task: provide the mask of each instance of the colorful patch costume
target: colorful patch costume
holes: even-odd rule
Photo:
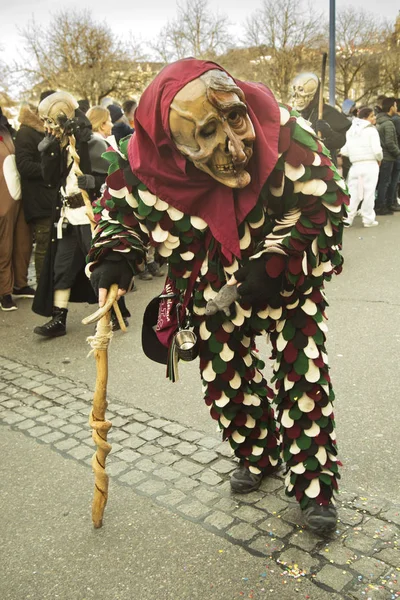
[[[295,496],[304,509],[312,498],[320,505],[328,505],[337,487],[338,467],[332,404],[334,397],[327,365],[324,282],[341,271],[343,259],[341,255],[342,223],[348,201],[345,185],[332,162],[325,147],[301,117],[287,106],[276,104],[279,115],[276,158],[251,207],[237,224],[239,251],[224,243],[223,234],[215,236],[216,224],[194,213],[191,206],[185,211],[173,205],[173,199],[154,194],[130,171],[132,139],[124,139],[119,152],[109,151],[107,157],[111,163],[105,194],[95,207],[97,227],[89,257],[89,271],[113,252],[126,256],[135,273],[141,268],[147,243],[157,246],[159,254],[168,261],[168,282],[183,295],[189,286],[193,304],[193,320],[200,339],[199,356],[205,401],[236,455],[251,473],[270,472],[282,459],[287,465],[287,495]],[[221,311],[211,316],[205,316],[205,306],[239,268],[261,259],[265,262],[266,276],[279,285],[264,305],[255,307],[238,301],[231,307],[230,316]],[[274,364],[273,388],[268,385],[261,371],[264,365],[256,348],[256,336],[266,333],[271,341]],[[221,68],[211,63],[202,63],[203,70]]]

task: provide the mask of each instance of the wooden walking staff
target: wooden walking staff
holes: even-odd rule
[[[104,510],[108,497],[108,475],[105,470],[105,465],[107,456],[111,450],[111,446],[107,440],[108,432],[112,425],[110,421],[106,419],[106,409],[108,404],[106,397],[108,377],[108,346],[112,335],[110,310],[113,306],[121,328],[125,332],[126,328],[117,302],[118,284],[113,284],[109,290],[105,304],[90,316],[82,320],[82,324],[89,324],[97,321],[96,332],[94,336],[87,338],[90,344],[96,360],[96,381],[92,407],[89,417],[89,424],[92,429],[92,437],[97,449],[92,458],[92,466],[95,477],[95,485],[92,506],[92,520],[95,528],[102,528]],[[74,135],[69,135],[70,150],[75,166],[75,172],[79,175],[83,174],[79,166],[80,158],[76,150],[76,141]],[[91,201],[86,191],[81,189],[92,231],[96,228]]]

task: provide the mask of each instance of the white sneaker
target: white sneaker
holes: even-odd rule
[[[370,227],[374,227],[379,225],[379,222],[375,220],[372,222],[368,223],[364,223],[363,226],[368,228]]]
[[[347,228],[351,227],[352,226],[352,222],[344,219],[343,222],[344,227]]]

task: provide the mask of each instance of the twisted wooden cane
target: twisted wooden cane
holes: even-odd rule
[[[113,284],[109,290],[105,304],[93,314],[83,320],[83,325],[98,321],[95,335],[87,339],[90,344],[96,360],[96,381],[92,407],[89,417],[89,424],[92,429],[92,438],[96,446],[96,450],[92,458],[92,467],[95,478],[95,485],[92,506],[92,520],[95,528],[101,528],[103,523],[103,516],[108,497],[108,475],[105,470],[107,456],[111,450],[111,446],[106,439],[112,424],[105,416],[108,404],[106,397],[108,377],[108,347],[112,334],[110,309],[113,307],[121,329],[127,331],[117,302],[118,284]],[[75,164],[75,170],[77,174],[83,174],[79,166],[80,158],[76,150],[76,140],[72,134],[69,138],[70,151]],[[92,231],[96,228],[91,201],[86,191],[81,189]]]

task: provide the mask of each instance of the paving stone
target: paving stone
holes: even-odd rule
[[[119,442],[126,439],[127,438],[129,438],[129,433],[122,431],[123,430],[114,429],[114,421],[113,423],[113,427],[110,429],[109,434],[109,438],[114,442]]]
[[[233,500],[230,498],[221,498],[214,506],[214,508],[223,511],[221,512],[225,512],[229,513],[237,509],[240,505],[237,501]]]
[[[60,390],[65,391],[72,390],[75,386],[75,384],[71,382],[64,381],[61,383],[55,383],[52,385],[56,385]]]
[[[48,426],[40,425],[42,426],[37,426],[29,429],[28,432],[32,437],[40,437],[46,434],[51,432],[51,428],[47,427]]]
[[[291,547],[285,549],[279,557],[279,563],[284,565],[291,566],[297,564],[300,570],[306,571],[308,573],[313,573],[318,571],[320,566],[320,560],[309,553],[305,552],[300,549],[296,547]],[[315,598],[317,599],[317,595]]]
[[[362,522],[365,517],[366,516],[356,510],[340,506],[338,509],[338,517],[339,522],[348,525],[353,526],[357,525]]]
[[[58,431],[54,431],[48,434],[40,437],[41,441],[47,443],[54,443],[61,439],[65,437],[65,436],[62,432]]]
[[[91,402],[93,398],[93,392],[91,391],[87,391],[80,394],[76,394],[76,396],[80,399],[84,401]]]
[[[247,523],[240,523],[232,527],[227,531],[227,535],[239,541],[243,542],[247,542],[253,539],[257,535],[258,531],[249,524]]]
[[[220,476],[217,475],[217,474],[210,470],[204,470],[198,477],[199,481],[208,485],[214,486],[219,484],[222,480]]]
[[[196,490],[192,494],[201,502],[205,504],[211,505],[215,503],[216,500],[220,498],[219,494],[213,491],[207,489],[201,486]]]
[[[161,428],[171,423],[172,422],[165,419],[159,418],[155,419],[152,419],[147,422],[147,425],[151,427],[160,429]]]
[[[56,417],[61,418],[66,420],[70,423],[76,424],[78,422],[87,424],[89,419],[85,419],[80,415],[76,415],[74,412],[63,406],[53,406],[46,410],[46,414],[50,414]]]
[[[378,498],[368,497],[356,497],[352,503],[354,507],[363,511],[365,510],[372,515],[376,515],[389,506],[386,500],[382,500]]]
[[[162,449],[154,445],[147,442],[140,448],[140,452],[142,455],[149,456],[153,456],[162,452]]]
[[[178,510],[187,516],[193,519],[197,519],[204,518],[210,512],[210,508],[199,501],[190,498],[189,500],[178,505]]]
[[[174,481],[174,486],[180,490],[184,492],[188,492],[190,491],[199,485],[199,483],[198,482],[187,477],[182,477],[175,482]]]
[[[199,439],[203,437],[204,434],[200,432],[192,430],[191,429],[181,432],[178,437],[182,440],[190,442],[194,442]]]
[[[261,510],[258,510],[250,506],[240,506],[233,514],[233,516],[238,518],[241,520],[251,523],[255,523],[263,519],[265,516]]]
[[[175,453],[175,451],[184,456],[189,456],[193,454],[197,449],[195,445],[189,443],[184,441],[185,442],[180,442],[176,447],[175,445],[174,451]],[[195,456],[194,458],[193,456],[194,460],[196,460]],[[202,461],[197,461],[200,462]]]
[[[179,457],[171,452],[167,450],[165,450],[160,453],[154,455],[154,460],[159,463],[170,466],[171,465],[175,463],[179,460]]]
[[[55,429],[60,429],[60,428],[65,426],[68,424],[66,420],[62,419],[58,419],[54,417],[54,415],[45,414],[39,417],[38,416],[37,421],[41,423],[46,423],[50,426]]]
[[[163,447],[170,447],[179,444],[179,439],[176,439],[170,436],[161,436],[163,437],[157,439],[157,443]]]
[[[69,450],[68,453],[70,455],[74,458],[78,460],[82,460],[88,457],[89,456],[94,454],[94,450],[88,447],[87,445],[83,444],[79,444],[79,445]]]
[[[65,434],[72,435],[76,434],[81,431],[82,431],[82,427],[79,426],[74,424],[69,424],[61,428],[61,431],[65,433]]]
[[[136,412],[134,414],[135,421],[136,420],[140,422],[145,423],[152,419],[153,418],[152,416],[140,411]]]
[[[225,459],[220,459],[210,467],[215,471],[220,474],[225,474],[229,473],[237,467],[236,463]]]
[[[223,442],[214,448],[214,451],[221,455],[230,459],[233,459],[235,455],[233,451],[228,442]]]
[[[38,395],[43,395],[47,392],[53,391],[53,388],[49,386],[43,385],[39,385],[41,386],[38,386],[31,391],[35,392]]]
[[[7,381],[11,381],[15,379],[16,377],[15,373],[11,372],[13,373],[7,373],[2,376],[3,379]]]
[[[391,510],[386,511],[381,514],[381,517],[389,522],[393,522],[397,524],[398,525],[400,525],[400,507],[397,507],[393,508],[389,509]]]
[[[142,472],[135,469],[133,469],[129,471],[118,477],[118,480],[128,484],[131,485],[135,485],[140,482],[144,480],[147,476],[146,474]]]
[[[269,536],[262,535],[253,541],[249,546],[250,548],[267,556],[271,556],[272,553],[282,551],[285,546],[284,542],[280,539],[267,537]]]
[[[151,460],[149,459],[141,459],[143,460],[139,460],[136,464],[135,467],[140,470],[148,473],[154,471],[157,465]]]
[[[122,445],[125,446],[129,447],[133,449],[137,449],[141,447],[145,444],[146,444],[145,440],[141,439],[135,435],[132,435],[127,438],[122,440],[121,441]]]
[[[34,395],[29,395],[24,398],[23,404],[27,406],[31,406],[32,407],[38,401],[38,397]]]
[[[168,506],[174,507],[175,506],[181,502],[186,499],[186,495],[182,492],[179,490],[177,490],[173,489],[175,490],[170,490],[167,494],[163,494],[159,496],[157,496],[157,500]]]
[[[343,545],[343,540],[339,539],[327,543],[324,547],[319,550],[319,554],[328,560],[333,562],[339,565],[343,565],[350,564],[354,561],[357,556],[354,550],[347,548]]]
[[[137,486],[137,489],[146,494],[150,495],[154,495],[158,494],[167,488],[166,484],[162,481],[152,480],[147,480]]]
[[[120,416],[125,417],[129,417],[135,414],[136,410],[132,408],[119,406],[116,409],[114,403],[111,405],[113,406],[113,410]]]
[[[175,481],[175,480],[180,478],[181,477],[181,473],[175,470],[168,466],[164,466],[159,468],[158,468],[154,471],[154,475],[164,480],[171,481]]]
[[[82,429],[79,431],[73,434],[76,439],[83,440],[83,441],[92,439],[92,430],[88,428],[86,429]]]
[[[334,566],[330,565],[325,565],[315,576],[316,581],[328,586],[334,590],[338,592],[342,591],[345,586],[350,583],[353,579],[352,574],[345,570],[342,570]]]
[[[293,527],[284,522],[283,520],[276,517],[271,516],[264,521],[258,524],[258,528],[262,530],[267,532],[270,537],[276,537],[283,538],[289,533],[293,531]]]
[[[60,390],[52,390],[54,391],[46,392],[46,398],[53,400],[56,400],[64,395],[64,392]]]
[[[60,441],[55,444],[55,446],[58,450],[63,451],[67,451],[74,447],[76,447],[79,443],[76,439],[72,438],[68,438]]]
[[[376,540],[363,534],[357,532],[353,532],[348,535],[344,540],[344,545],[348,548],[355,550],[367,555],[371,553],[374,548],[376,544]]]
[[[203,437],[197,441],[197,444],[202,447],[210,450],[214,449],[221,444],[221,440],[210,437]]]
[[[75,398],[71,395],[67,394],[63,394],[65,395],[59,397],[55,400],[53,401],[57,404],[62,405],[66,405],[70,406],[75,400]]]
[[[186,428],[176,423],[170,423],[162,428],[164,432],[172,435],[175,436],[187,430],[186,429]]]
[[[256,503],[256,507],[264,510],[271,514],[278,514],[285,510],[288,506],[288,503],[281,500],[275,496],[271,495],[266,496]]]
[[[13,411],[14,410],[6,410],[2,412],[2,420],[6,423],[10,425],[23,421],[26,417],[23,415]]]
[[[387,541],[391,540],[399,534],[397,526],[393,523],[389,523],[385,521],[378,519],[374,517],[371,517],[364,521],[362,528],[363,533],[372,537],[383,541]]]
[[[27,430],[33,427],[37,424],[36,421],[35,421],[31,419],[27,419],[15,424],[14,426],[19,429],[23,431]]]
[[[183,474],[187,476],[191,476],[196,474],[200,472],[203,468],[202,466],[196,464],[189,461],[185,459],[181,459],[175,463],[174,468],[175,468]]]
[[[293,524],[298,527],[303,524],[301,511],[297,502],[293,505],[289,505],[287,509],[282,513],[281,517],[286,521]]]
[[[69,408],[72,410],[77,411],[83,410],[87,411],[88,409],[88,405],[83,402],[78,400],[74,400],[69,404]]]
[[[227,528],[232,524],[234,520],[231,516],[224,513],[220,511],[214,511],[205,519],[204,523],[219,530],[223,530]]]
[[[27,418],[37,418],[44,415],[42,411],[35,408],[33,408],[29,406],[23,406],[16,408],[14,411],[22,415]]]
[[[144,430],[138,433],[139,437],[140,437],[148,441],[152,441],[157,439],[157,438],[162,436],[162,433],[158,430],[154,428],[146,427]]]
[[[283,480],[270,476],[268,477],[264,477],[261,483],[259,490],[264,492],[265,493],[271,493],[277,491],[277,490],[282,488],[284,484]]]
[[[118,428],[122,428],[124,425],[128,424],[128,420],[126,418],[120,417],[115,417],[112,422],[112,426],[117,430]],[[125,432],[121,431],[122,434],[126,434]]]
[[[216,452],[208,450],[201,450],[195,452],[192,457],[193,460],[201,464],[208,464],[210,463],[214,460],[218,458],[218,454]],[[175,449],[179,450],[179,446]]]
[[[288,539],[288,544],[299,547],[303,550],[310,552],[314,550],[321,541],[317,536],[310,532],[305,530],[299,529]]]
[[[131,463],[141,458],[140,453],[136,452],[131,449],[124,449],[121,451],[119,451],[117,455],[119,459],[129,463]]]
[[[43,400],[39,400],[35,405],[36,408],[39,409],[46,409],[52,406],[52,402],[51,401],[42,399]]]
[[[129,433],[136,434],[137,434],[146,429],[146,428],[145,424],[133,422],[135,423],[130,423],[123,426],[123,430]]]
[[[363,576],[364,580],[372,582],[382,575],[387,572],[390,567],[385,563],[376,558],[370,557],[363,557],[358,560],[352,563],[352,569],[359,573]]]
[[[31,379],[25,378],[19,378],[15,380],[14,379],[13,383],[22,387],[25,389],[30,390],[36,387],[37,387],[37,381]]]
[[[108,461],[106,461],[106,471],[109,476],[114,477],[118,476],[126,471],[132,467],[124,461],[116,460],[114,456]]]
[[[400,549],[390,548],[385,548],[374,555],[374,557],[387,563],[395,567],[399,567],[400,563]]]

